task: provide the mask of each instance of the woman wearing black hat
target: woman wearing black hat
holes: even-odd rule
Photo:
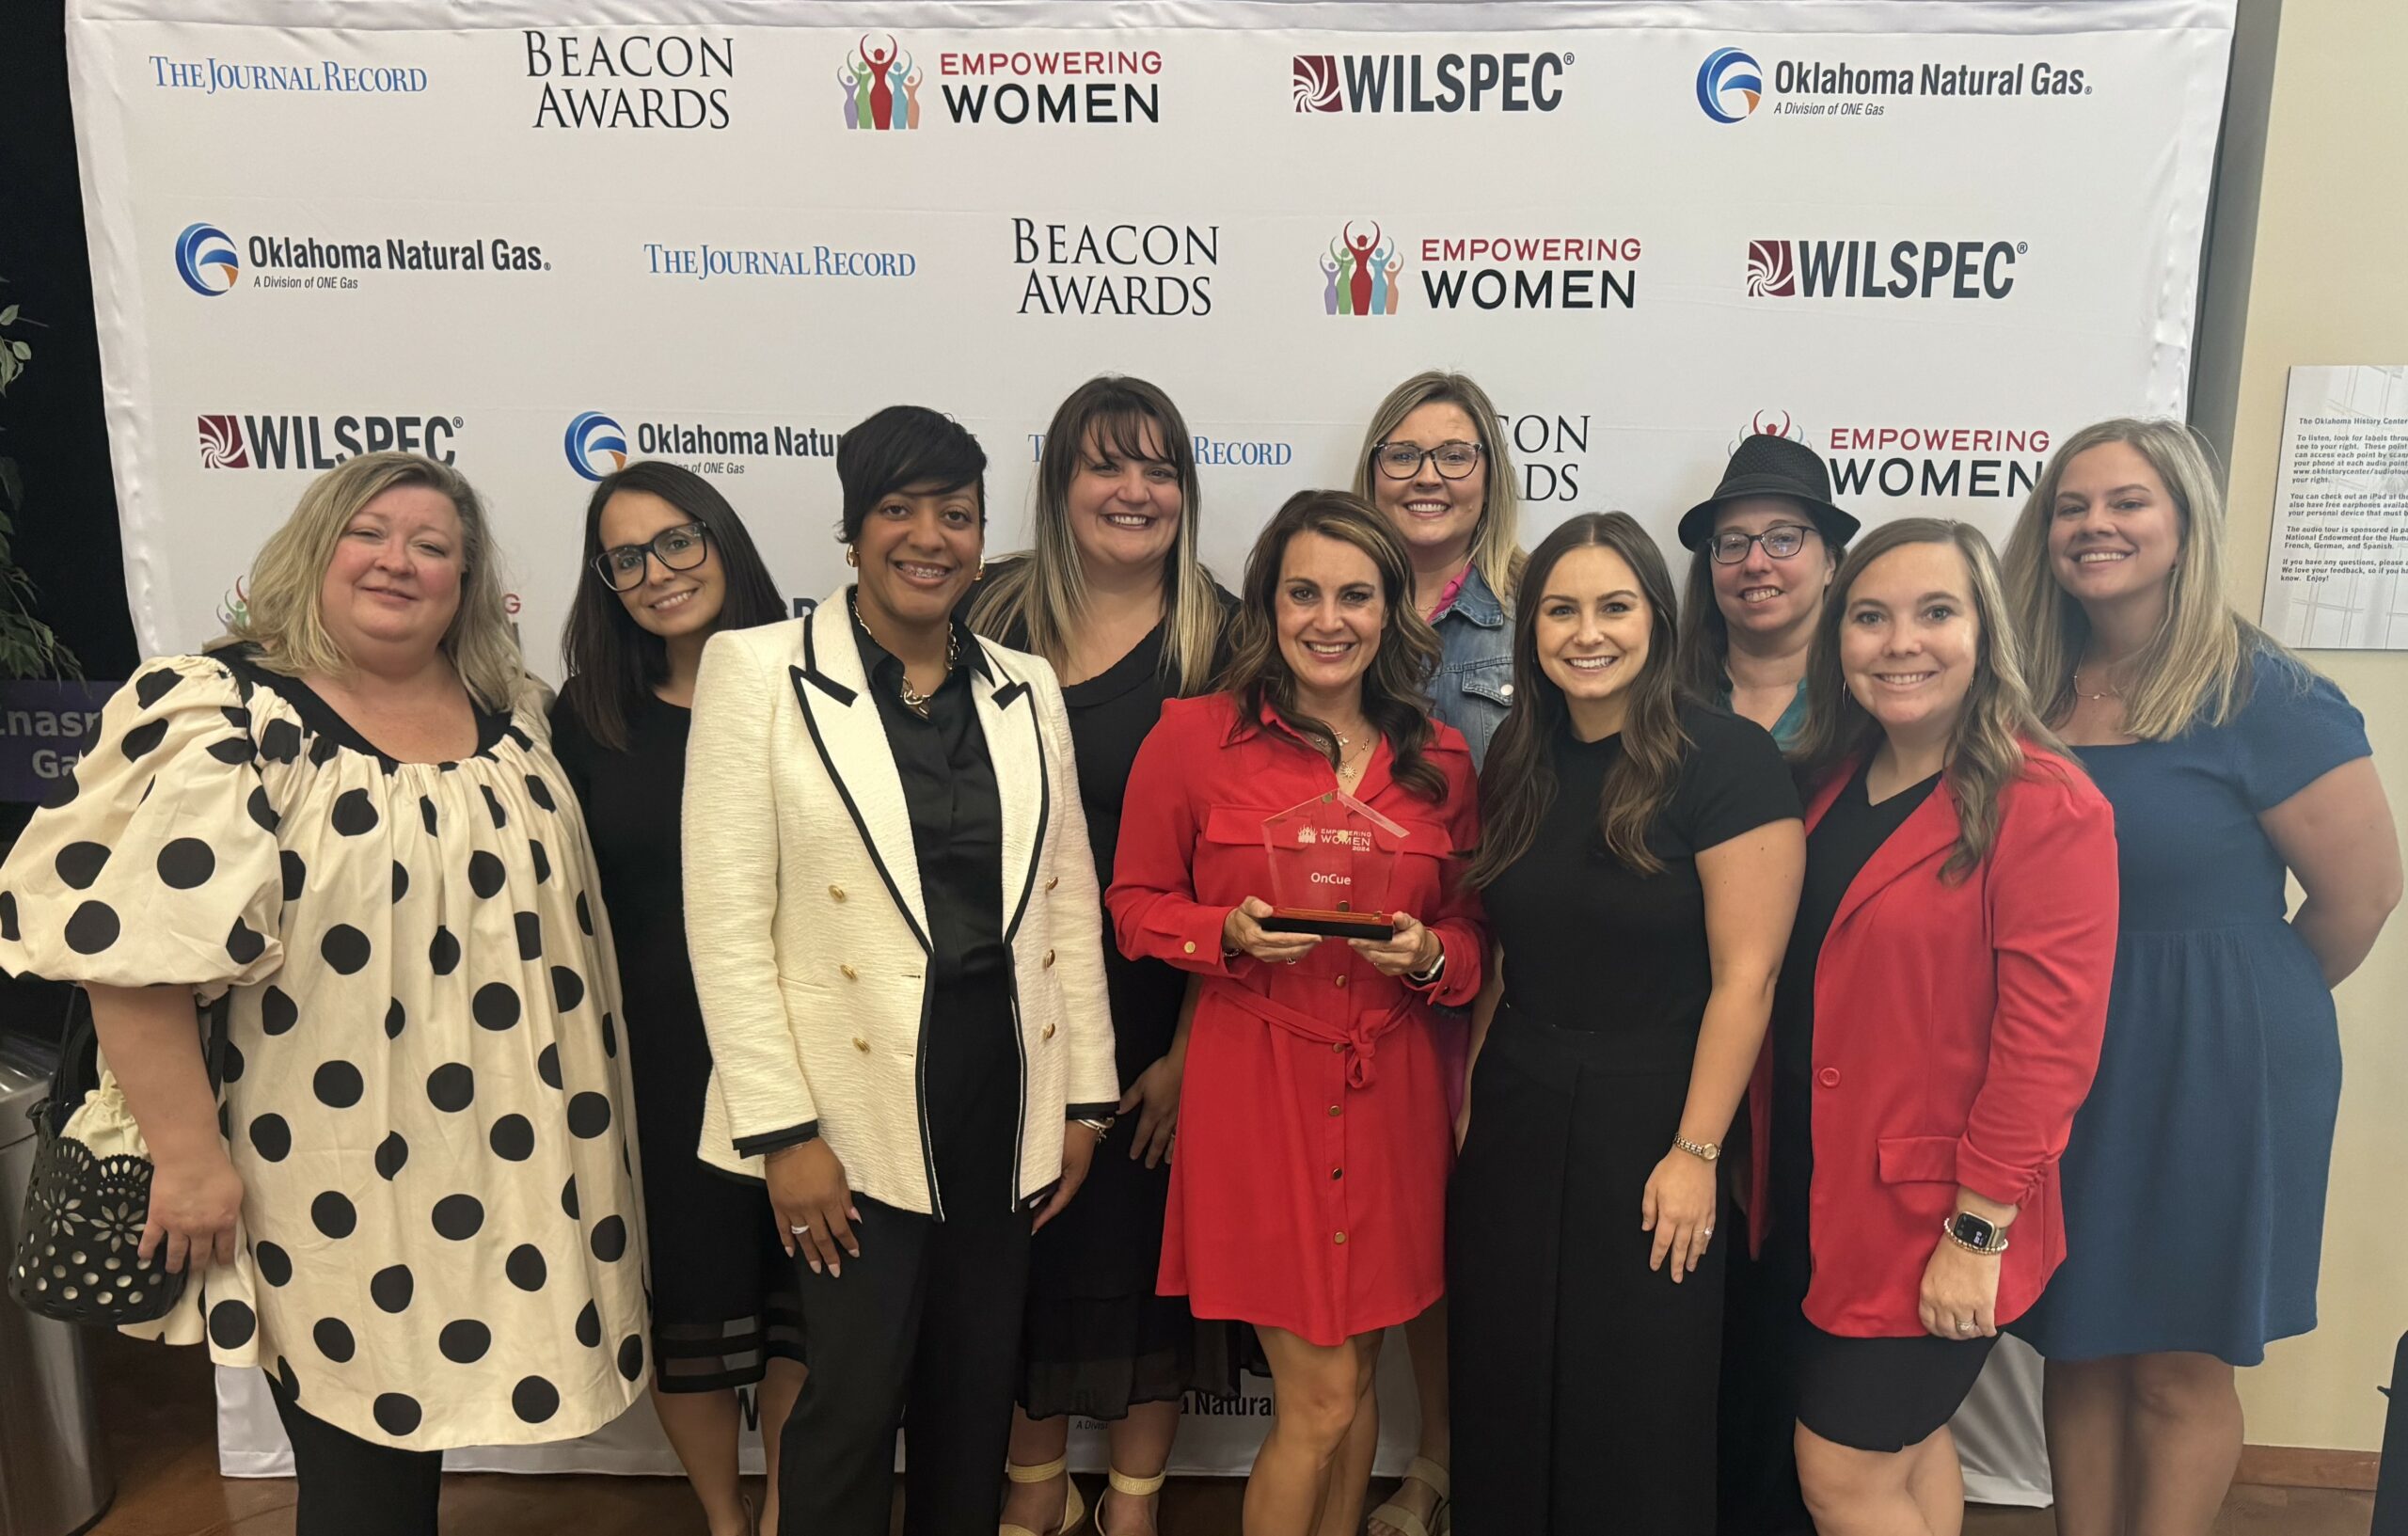
[[[1813,448],[1782,436],[1758,432],[1737,446],[1713,496],[1689,510],[1678,524],[1678,537],[1693,553],[1680,616],[1677,677],[1686,689],[1765,727],[1783,749],[1793,746],[1806,724],[1804,678],[1813,635],[1832,576],[1860,523],[1830,502],[1828,468]],[[1741,1243],[1727,1256],[1719,1469],[1722,1529],[1743,1536],[1790,1536],[1812,1529],[1797,1480],[1785,1353],[1795,1304]],[[1746,1141],[1745,1116],[1734,1143]]]
[[[1756,433],[1735,450],[1713,496],[1689,510],[1677,525],[1680,542],[1693,553],[1681,615],[1678,678],[1691,691],[1765,727],[1786,749],[1805,725],[1804,679],[1808,649],[1826,589],[1860,523],[1831,503],[1828,468],[1813,448],[1776,435]]]

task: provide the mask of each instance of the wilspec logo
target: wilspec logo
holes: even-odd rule
[[[464,423],[459,416],[310,415],[244,415],[221,413],[198,416],[198,459],[203,469],[326,469],[361,453],[390,451],[419,453],[448,465],[456,462],[452,441]]]
[[[844,126],[848,130],[908,131],[921,128],[927,106],[941,110],[943,120],[958,126],[1020,127],[1033,125],[1123,126],[1161,122],[1163,55],[1159,50],[1070,49],[939,50],[934,55],[938,89],[933,103],[923,99],[926,71],[908,44],[886,33],[863,36],[839,62],[836,73]]]
[[[1952,424],[1944,418],[1917,424],[1848,424],[1812,434],[1783,410],[1756,412],[1751,430],[1774,433],[1817,448],[1831,472],[1835,499],[1866,498],[1945,499],[2000,499],[2025,497],[2036,483],[2053,441],[2047,427]]]
[[[523,29],[526,78],[544,81],[531,127],[562,129],[715,131],[730,126],[729,85],[736,74],[735,36],[690,35],[683,31],[573,33]]]
[[[2014,263],[2029,251],[2027,242],[1922,240],[1789,241],[1758,239],[1749,242],[1745,283],[1747,295],[1756,298],[1935,298],[2003,300],[2014,291]]]
[[[1212,312],[1211,270],[1217,267],[1218,226],[1120,223],[1108,225],[1054,223],[1016,216],[1011,221],[1012,261],[1027,271],[1017,310],[1019,314],[1139,316],[1203,318]]]
[[[631,435],[612,417],[599,412],[583,412],[570,421],[562,442],[568,466],[584,480],[598,481],[636,457],[670,459],[701,475],[739,475],[747,472],[747,461],[757,458],[834,457],[841,435],[838,432],[784,425],[770,427],[721,427],[702,423],[641,421]]]
[[[1449,114],[1495,110],[1508,113],[1552,112],[1562,103],[1562,74],[1576,60],[1572,52],[1449,52],[1435,56],[1408,54],[1321,54],[1291,56],[1291,102],[1294,112],[1306,114],[1376,113]]]
[[[625,467],[628,456],[625,434],[616,420],[598,412],[583,412],[572,419],[564,436],[564,452],[571,468],[586,481],[596,482]]]
[[[240,261],[231,239],[216,227],[203,222],[189,225],[179,237],[174,254],[177,272],[187,287],[204,296],[216,296],[231,290],[239,282]]]
[[[1402,289],[1398,277],[1402,265],[1394,237],[1385,236],[1377,221],[1368,221],[1368,229],[1350,219],[1332,239],[1319,263],[1324,277],[1323,305],[1327,315],[1395,315]]]
[[[1726,124],[1740,122],[1755,111],[1763,95],[1762,73],[1755,58],[1740,49],[1726,46],[1708,55],[1696,75],[1696,95],[1701,109],[1714,121]]]

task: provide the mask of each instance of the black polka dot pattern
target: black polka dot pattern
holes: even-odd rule
[[[575,1336],[579,1343],[588,1348],[597,1348],[601,1345],[603,1335],[597,1305],[589,1301],[578,1314],[575,1325]]]
[[[449,975],[460,963],[462,952],[460,942],[448,927],[438,926],[430,944],[428,964],[436,976]]]
[[[119,916],[111,906],[100,900],[87,900],[77,907],[65,925],[64,936],[69,947],[82,955],[97,955],[113,946],[120,935]],[[238,922],[237,932],[243,931]]]
[[[297,760],[301,747],[301,735],[298,727],[290,720],[270,720],[259,735],[260,752],[262,759],[273,764],[288,764]]]
[[[0,892],[0,938],[11,942],[20,942],[21,937],[16,898],[13,892]]]
[[[312,1085],[313,1093],[320,1102],[330,1108],[348,1109],[357,1104],[364,1094],[364,1082],[359,1069],[347,1061],[334,1060],[322,1064],[314,1075]]]
[[[339,974],[356,974],[369,963],[372,954],[372,941],[361,930],[347,924],[337,924],[328,929],[321,940],[321,954],[328,965]]]
[[[229,766],[241,766],[252,763],[256,757],[256,751],[246,735],[238,734],[222,737],[210,743],[206,750],[211,757]]]
[[[265,937],[250,927],[242,919],[237,919],[230,931],[226,945],[229,956],[236,964],[246,966],[261,955],[265,948]]]
[[[470,855],[467,871],[471,890],[479,898],[489,898],[500,892],[506,882],[506,869],[499,858],[488,850],[479,849]]]
[[[379,1145],[374,1155],[374,1165],[379,1176],[388,1181],[395,1180],[406,1165],[409,1156],[408,1143],[400,1132],[396,1131],[388,1133]]]
[[[41,802],[45,809],[60,809],[74,801],[80,791],[80,784],[71,768],[58,774],[52,782]]]
[[[246,801],[246,813],[258,827],[272,834],[277,831],[280,824],[280,816],[273,808],[263,786],[254,788]]]
[[[513,1390],[512,1406],[518,1417],[529,1424],[541,1424],[550,1419],[558,1412],[561,1400],[557,1388],[544,1377],[531,1375],[520,1381]]]
[[[431,798],[422,795],[420,800],[422,825],[427,836],[431,838],[439,835],[439,822],[436,809]]]
[[[483,1205],[475,1196],[455,1193],[437,1201],[433,1211],[433,1225],[438,1235],[452,1241],[467,1241],[483,1228],[485,1217]]]
[[[165,738],[169,723],[166,719],[160,719],[134,727],[128,731],[122,739],[121,748],[124,755],[129,762],[140,759],[158,748]]]
[[[573,970],[564,966],[554,966],[550,973],[556,1009],[560,1014],[566,1014],[579,1006],[584,999],[585,990],[581,977]]]
[[[523,1010],[519,994],[509,983],[496,981],[479,988],[471,1001],[471,1016],[482,1028],[497,1032],[511,1029],[520,1021]]]
[[[607,1011],[601,1020],[600,1033],[606,1057],[614,1060],[618,1053],[618,1037],[614,1018]]]
[[[525,780],[530,799],[539,807],[547,812],[556,811],[557,805],[547,783],[540,776],[529,775]]]
[[[505,1261],[505,1273],[511,1283],[522,1291],[531,1292],[541,1291],[547,1280],[547,1265],[541,1251],[531,1244],[521,1244],[511,1251]]]
[[[544,1084],[556,1090],[562,1087],[562,1080],[558,1047],[556,1043],[546,1046],[539,1054],[536,1065],[539,1077]]]
[[[103,845],[87,841],[76,841],[69,844],[60,849],[54,862],[55,872],[63,883],[76,891],[87,890],[94,884],[107,863],[110,850]]]
[[[529,846],[530,854],[537,883],[541,884],[548,881],[551,877],[551,865],[547,849],[540,841],[531,840]]]
[[[644,1361],[644,1346],[641,1337],[631,1333],[621,1340],[617,1353],[617,1367],[624,1379],[631,1383],[639,1381],[642,1375]]]
[[[312,1338],[320,1353],[327,1359],[337,1364],[348,1363],[355,1355],[356,1347],[355,1336],[349,1326],[339,1319],[327,1318],[319,1321],[312,1329]]]
[[[230,1037],[221,1043],[220,1080],[222,1084],[230,1085],[241,1081],[248,1063]]]
[[[297,902],[306,890],[307,869],[306,863],[298,853],[289,848],[280,850],[279,857],[283,900],[288,904]]]
[[[348,837],[364,835],[378,827],[380,816],[367,790],[354,787],[338,797],[329,816],[329,823],[339,834]]]
[[[572,1222],[580,1218],[580,1204],[576,1178],[572,1176],[566,1180],[562,1191],[561,1203],[564,1213]]]
[[[567,1122],[572,1134],[581,1139],[593,1139],[605,1133],[612,1121],[610,1100],[599,1092],[582,1092],[572,1096],[567,1110]]]
[[[438,1346],[445,1358],[458,1365],[475,1364],[489,1352],[492,1341],[491,1330],[483,1322],[472,1320],[460,1320],[445,1324],[438,1336]]]
[[[328,1191],[316,1197],[310,1208],[312,1223],[325,1237],[336,1240],[347,1239],[356,1229],[357,1214],[354,1203],[340,1192]]]
[[[489,785],[480,785],[480,789],[490,815],[492,825],[497,831],[507,827],[509,818],[505,809]]]
[[[271,1287],[279,1289],[289,1284],[293,1276],[293,1262],[287,1251],[272,1242],[261,1241],[253,1245],[254,1267],[262,1280]]]
[[[290,1125],[282,1116],[268,1112],[254,1118],[247,1129],[248,1137],[257,1154],[270,1163],[280,1163],[291,1154],[293,1143]]]
[[[591,1238],[591,1249],[596,1259],[606,1262],[617,1261],[627,1251],[627,1228],[623,1217],[613,1215],[605,1218],[594,1226]]]
[[[162,700],[179,685],[182,675],[170,668],[159,668],[145,673],[135,680],[134,687],[135,698],[142,710],[147,712],[155,708]]]
[[[291,996],[275,984],[271,983],[261,989],[261,1029],[270,1037],[280,1036],[293,1028],[299,1019],[297,1006]]]
[[[398,1039],[406,1026],[407,1013],[401,1000],[397,996],[390,1001],[384,1023],[385,1034],[388,1040]]]
[[[248,1343],[256,1331],[257,1320],[253,1309],[243,1301],[230,1299],[219,1302],[211,1308],[208,1320],[208,1332],[213,1344],[219,1349],[235,1350]]]
[[[161,848],[156,864],[159,879],[168,888],[181,891],[195,889],[206,883],[215,872],[215,855],[209,844],[198,838],[185,837],[172,840]]]
[[[594,931],[588,897],[585,892],[578,892],[575,903],[578,921],[581,931],[587,936],[594,936]]]
[[[536,912],[521,911],[515,914],[515,925],[517,938],[519,957],[522,961],[531,961],[540,958],[543,952],[543,941],[540,916]]]
[[[437,1109],[451,1114],[465,1110],[474,1099],[474,1079],[472,1069],[465,1064],[453,1062],[438,1067],[426,1080],[429,1101]]]
[[[378,1426],[394,1437],[404,1437],[415,1432],[422,1419],[422,1409],[418,1400],[410,1395],[396,1392],[377,1395],[372,1405],[372,1415]]]
[[[489,1133],[489,1145],[496,1155],[511,1162],[524,1162],[533,1155],[535,1135],[531,1122],[524,1116],[509,1115],[495,1122]]]
[[[391,865],[391,901],[397,905],[404,900],[408,891],[410,882],[406,867],[397,859]]]
[[[397,1315],[406,1310],[414,1298],[415,1285],[413,1273],[406,1265],[396,1264],[378,1271],[370,1280],[371,1298],[380,1309],[388,1314]]]

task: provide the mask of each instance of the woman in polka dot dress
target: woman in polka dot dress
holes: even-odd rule
[[[264,1369],[296,1454],[299,1536],[434,1536],[442,1448],[568,1439],[609,1423],[640,1395],[646,1370],[640,1207],[629,1170],[610,946],[587,837],[547,742],[543,691],[519,667],[480,502],[455,471],[413,455],[374,452],[317,479],[254,565],[248,609],[218,649],[150,662],[105,707],[97,743],[0,867],[0,965],[87,986],[107,1068],[98,1111],[130,1110],[156,1164],[145,1243],[195,1273],[179,1313],[148,1330],[178,1342],[208,1338],[217,1364]],[[221,1105],[212,1110],[194,1004],[232,993]]]

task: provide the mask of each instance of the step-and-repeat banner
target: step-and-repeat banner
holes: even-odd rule
[[[594,0],[573,26],[546,0],[70,0],[71,62],[129,588],[147,651],[193,648],[244,603],[247,562],[312,473],[356,451],[394,446],[456,462],[493,504],[527,652],[548,675],[578,565],[581,508],[594,480],[627,459],[669,457],[717,480],[795,597],[838,584],[836,435],[879,405],[917,401],[959,417],[990,450],[993,548],[1023,547],[1035,456],[1054,404],[1098,371],[1145,375],[1179,400],[1196,438],[1207,558],[1232,586],[1255,529],[1291,490],[1349,481],[1366,419],[1393,383],[1434,365],[1470,372],[1495,397],[1522,484],[1526,543],[1574,511],[1628,509],[1664,538],[1750,430],[1787,433],[1828,457],[1844,503],[1867,518],[1943,512],[2002,534],[2056,438],[2104,414],[2182,411],[2234,0],[1529,4],[1022,3],[768,6],[738,0]],[[1196,1417],[1181,1451],[1194,1465],[1243,1466],[1259,1399]],[[230,1427],[265,1446],[273,1421],[253,1411]]]

